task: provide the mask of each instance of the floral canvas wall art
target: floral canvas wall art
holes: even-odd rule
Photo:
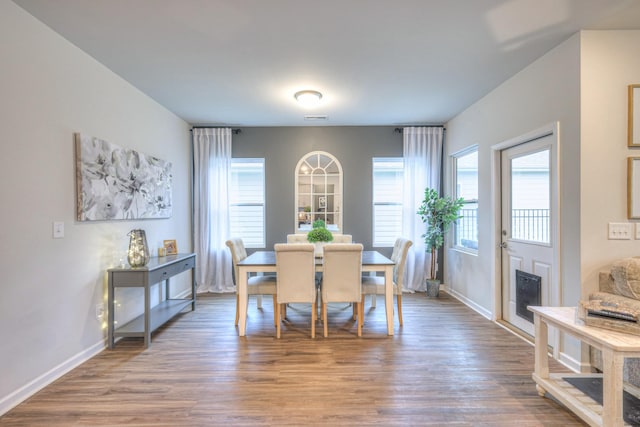
[[[171,163],[130,149],[126,149],[103,140],[77,133],[75,135],[76,167],[77,215],[78,221],[111,220],[126,220],[152,218],[171,218],[172,208],[172,180]]]

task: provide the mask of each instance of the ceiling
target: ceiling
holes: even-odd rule
[[[640,29],[640,0],[163,0],[14,0],[14,2],[143,92],[191,124],[238,126],[378,125],[443,124],[580,29]],[[324,93],[319,106],[303,110],[293,98],[294,92],[310,88]],[[327,115],[324,121],[305,120],[304,115]]]

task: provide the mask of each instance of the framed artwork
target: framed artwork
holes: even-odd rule
[[[319,196],[318,199],[318,205],[319,209],[326,209],[326,196]]]
[[[640,219],[640,157],[628,157],[627,184],[627,196],[628,218],[631,219]]]
[[[166,255],[175,255],[178,253],[177,244],[176,240],[164,240],[164,247],[166,250]]]
[[[172,214],[172,178],[171,163],[130,149],[126,149],[100,139],[75,133],[76,170],[77,220],[82,221],[109,220],[124,220],[154,218],[169,218]]]
[[[628,147],[640,147],[640,85],[629,85],[628,90]]]

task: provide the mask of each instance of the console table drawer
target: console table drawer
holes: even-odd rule
[[[158,283],[171,277],[194,268],[195,264],[195,258],[191,257],[180,261],[151,271],[149,271],[149,283]]]

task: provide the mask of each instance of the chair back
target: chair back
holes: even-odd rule
[[[288,234],[287,237],[287,243],[291,244],[292,243],[309,243],[307,239],[307,235],[306,233],[304,234]]]
[[[288,303],[315,303],[317,291],[315,277],[315,267],[314,244],[308,244],[294,243],[292,244],[277,244],[274,246],[276,257],[276,273],[277,301],[279,304]]]
[[[237,279],[239,276],[239,268],[237,265],[237,263],[243,260],[248,256],[242,240],[241,238],[231,238],[225,242],[231,253],[233,266],[234,282],[237,286]]]
[[[348,234],[333,234],[333,239],[331,243],[352,243],[352,235]]]
[[[339,243],[326,245],[324,248],[323,269],[322,290],[322,299],[323,303],[330,302],[360,302],[361,298],[362,270],[362,256],[363,244]]]
[[[409,240],[401,237],[396,239],[391,257],[391,260],[395,262],[393,274],[393,280],[397,287],[397,291],[401,292],[403,284],[403,279],[405,266],[408,252],[413,243]]]
[[[287,243],[309,243],[307,239],[307,234],[306,233],[302,234],[287,234]],[[339,234],[333,233],[333,239],[331,243],[352,243],[352,235],[348,234]]]

